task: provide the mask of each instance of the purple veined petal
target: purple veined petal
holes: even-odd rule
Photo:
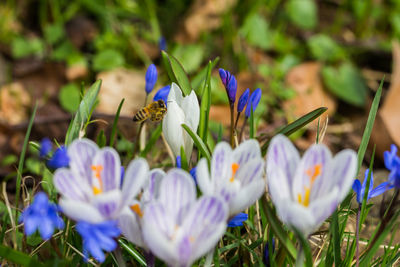
[[[360,180],[356,179],[353,184],[352,187],[352,188],[356,194],[356,199],[359,204],[362,202],[362,198],[361,189],[362,186]]]
[[[189,265],[198,258],[202,256],[212,249],[225,232],[227,226],[226,221],[228,217],[228,208],[224,201],[217,197],[207,196],[202,196],[196,203],[188,214],[182,225],[183,238],[190,236],[191,251],[189,252],[192,254],[190,257]]]
[[[101,214],[94,206],[89,204],[85,202],[72,200],[63,198],[62,197],[59,201],[59,205],[63,213],[70,218],[76,221],[86,221],[92,223],[98,223],[104,221],[105,219]]]
[[[146,207],[142,221],[142,228],[143,238],[145,242],[150,249],[156,256],[172,266],[178,262],[177,248],[174,245],[174,240],[172,239],[175,229],[175,225],[171,219],[170,215],[166,212],[161,203],[152,203]]]
[[[78,174],[73,173],[70,169],[63,168],[57,169],[54,175],[53,181],[54,185],[59,193],[64,196],[73,200],[82,201],[88,201],[92,197],[93,193],[89,185],[84,177],[78,175]]]
[[[139,158],[130,162],[126,170],[124,180],[122,187],[122,198],[124,202],[129,204],[136,196],[138,194],[145,182],[148,174],[149,169],[148,164],[146,160],[141,158]]]
[[[112,148],[106,147],[97,152],[93,160],[92,167],[92,185],[100,188],[102,192],[105,192],[117,189],[119,189],[120,185],[121,175],[121,164],[119,156],[116,151]]]
[[[340,196],[339,188],[337,186],[332,188],[331,187],[331,191],[323,197],[319,198],[318,200],[311,203],[310,204],[309,209],[310,209],[315,222],[314,228],[311,230],[313,231],[317,229],[334,211],[337,207],[340,202],[338,200]]]
[[[93,199],[93,204],[104,218],[111,219],[115,219],[119,213],[122,207],[121,208],[122,200],[122,194],[120,190],[116,189],[115,190],[109,191],[96,195]]]
[[[245,186],[252,182],[252,181],[256,179],[260,179],[262,177],[264,170],[264,161],[260,156],[259,158],[255,158],[249,161],[245,164],[240,165],[240,166],[235,175],[235,181],[236,179],[240,181],[241,187]]]
[[[280,134],[274,137],[273,137],[269,146],[267,154],[266,166],[267,176],[269,177],[275,170],[280,169],[286,177],[285,181],[287,182],[289,188],[291,188],[295,174],[297,166],[300,161],[300,156],[297,150],[291,142],[286,136]]]
[[[292,194],[290,186],[288,180],[287,182],[288,177],[285,175],[284,170],[280,169],[278,169],[274,171],[267,174],[268,190],[272,200],[275,205],[283,201],[294,201],[292,198]]]
[[[203,157],[198,163],[197,167],[196,168],[196,174],[197,182],[198,186],[203,194],[204,195],[212,195],[214,192],[214,187],[212,182],[210,178],[210,174],[209,173],[207,160]]]
[[[385,192],[388,190],[392,189],[394,186],[389,184],[388,182],[383,182],[375,188],[370,191],[369,198],[372,198],[384,193]]]
[[[196,199],[196,191],[194,182],[190,175],[186,172],[181,169],[174,168],[168,172],[161,182],[160,189],[159,201],[163,204],[168,215],[172,218],[179,224],[179,218],[184,215],[186,210],[193,204]]]
[[[97,145],[92,141],[88,139],[78,139],[74,141],[68,147],[67,152],[70,159],[70,163],[69,164],[71,169],[81,177],[85,179],[89,185],[91,185],[92,169],[91,170],[92,161],[96,153],[99,149]]]
[[[160,185],[162,180],[166,174],[162,169],[152,169],[148,174],[148,179],[146,179],[144,184],[143,187],[143,192],[141,197],[141,201],[144,205],[145,204],[158,198]]]
[[[145,247],[144,241],[142,237],[142,234],[140,225],[139,216],[133,212],[128,208],[125,208],[121,213],[118,218],[118,226],[121,230],[122,234],[131,242],[138,246],[143,247]]]
[[[186,235],[179,239],[181,240],[177,242],[177,247],[179,259],[179,266],[191,266],[191,258],[192,252],[193,250],[191,241],[193,237]]]
[[[327,192],[323,190],[331,190],[331,177],[327,174],[330,174],[331,162],[332,156],[330,151],[326,146],[321,144],[317,144],[310,147],[305,153],[298,165],[293,181],[292,189],[293,199],[298,199],[300,195],[302,199],[305,198],[305,189],[307,188],[311,190],[309,201],[316,198],[320,195],[322,190],[325,194]],[[302,201],[306,201],[305,199]]]
[[[229,216],[232,216],[238,213],[243,211],[254,203],[262,196],[265,191],[265,183],[264,179],[256,179],[251,182],[251,183],[244,187],[239,190],[234,198],[230,201],[229,206]]]
[[[233,158],[235,163],[239,164],[239,166],[241,166],[245,164],[249,161],[255,158],[262,158],[259,144],[256,140],[252,139],[245,141],[238,146],[233,152]]]
[[[215,148],[212,156],[211,165],[211,178],[215,189],[218,189],[224,186],[224,184],[228,183],[232,175],[232,171],[233,157],[232,151],[228,143],[224,142],[220,142]]]

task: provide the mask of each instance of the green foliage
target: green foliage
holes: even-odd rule
[[[162,51],[162,55],[164,63],[164,65],[166,68],[169,77],[172,82],[176,82],[179,86],[182,91],[184,96],[185,96],[189,95],[192,89],[188,76],[181,63],[174,57],[170,55],[169,55],[164,51]]]
[[[43,42],[39,38],[35,38],[29,39],[28,39],[21,36],[14,38],[11,45],[12,50],[12,54],[14,58],[21,58],[33,55],[41,57],[43,54],[44,50],[44,46]]]
[[[269,26],[265,18],[257,13],[254,13],[247,16],[243,24],[239,30],[239,32],[246,40],[250,44],[263,49],[270,49],[272,42],[271,30],[270,32]]]
[[[52,25],[47,25],[44,29],[44,35],[46,42],[53,45],[62,40],[65,36],[65,34],[64,29],[62,24],[50,24]]]
[[[93,61],[93,69],[96,71],[101,71],[110,70],[118,67],[122,67],[125,63],[125,60],[123,56],[119,51],[112,49],[108,49],[100,52],[94,56]]]
[[[80,100],[80,91],[79,87],[75,84],[74,83],[70,83],[70,84],[65,85],[60,88],[59,99],[59,101],[62,107],[66,110],[72,113],[76,111],[79,106]]]
[[[338,69],[330,66],[325,66],[322,70],[322,74],[323,80],[330,92],[348,103],[358,107],[364,107],[366,103],[367,92],[367,88],[363,79],[356,68],[352,64],[348,63],[343,63],[345,64],[340,65]]]
[[[311,37],[308,42],[308,45],[314,58],[318,60],[332,62],[330,61],[335,61],[346,58],[345,57],[345,53],[343,49],[338,45],[336,43],[332,38],[327,35],[323,34],[319,34]]]
[[[297,26],[303,29],[308,30],[315,28],[317,21],[317,7],[314,0],[289,0],[286,5],[286,10],[289,17],[292,22]]]
[[[177,45],[173,51],[172,54],[182,65],[187,72],[188,74],[192,73],[198,69],[203,62],[205,52],[204,50],[204,46],[200,44],[192,44],[188,45]]]

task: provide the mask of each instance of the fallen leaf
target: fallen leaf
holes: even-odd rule
[[[124,69],[124,67],[110,71],[98,73],[97,79],[102,79],[102,86],[99,95],[99,104],[96,109],[97,112],[108,114],[115,114],[122,99],[125,99],[121,112],[121,116],[133,116],[138,110],[144,106],[146,96],[145,89],[145,76],[144,72]]]
[[[18,82],[13,82],[15,83],[7,84],[0,88],[0,122],[4,124],[11,125],[18,124],[28,119],[28,114],[29,108],[31,104],[31,97],[22,84]]]

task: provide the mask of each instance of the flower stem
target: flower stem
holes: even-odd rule
[[[231,121],[230,128],[230,139],[231,147],[234,148],[234,143],[235,145],[234,140],[234,105],[232,104],[231,103],[230,108]]]
[[[237,115],[236,120],[234,126],[235,130],[237,127],[238,121],[241,113],[242,112],[238,112]]]
[[[359,236],[360,220],[360,216],[362,205],[360,204],[358,208],[358,210],[356,220],[356,267],[360,266],[359,265]]]
[[[245,120],[243,122],[240,133],[239,138],[239,142],[241,142],[243,137],[244,130],[247,120],[247,118],[245,118]]]
[[[298,251],[296,260],[295,267],[302,267],[304,266],[304,262],[305,256],[303,248],[301,244],[300,245]]]

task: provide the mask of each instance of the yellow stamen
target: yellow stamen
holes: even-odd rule
[[[97,195],[103,192],[102,191],[101,189],[94,186],[93,186],[92,190],[93,188],[93,192],[96,196]]]
[[[234,182],[234,177],[239,167],[239,164],[235,163],[234,162],[231,166],[232,170],[232,175],[229,181],[232,182]]]
[[[306,175],[308,175],[310,179],[310,186],[308,187],[304,187],[304,199],[302,199],[302,194],[299,193],[298,196],[298,203],[302,204],[303,206],[308,207],[309,205],[310,199],[310,195],[312,187],[316,179],[321,175],[322,171],[322,165],[320,164],[318,164],[306,170]]]
[[[101,177],[101,173],[103,169],[103,166],[101,165],[92,165],[91,168],[94,171],[95,177],[98,180],[99,184],[100,187],[93,186],[93,188],[92,188],[95,195],[102,193],[103,189],[102,191],[103,187]]]
[[[143,214],[140,208],[140,205],[139,204],[135,204],[131,206],[130,205],[131,210],[137,214],[141,219],[143,215]]]

